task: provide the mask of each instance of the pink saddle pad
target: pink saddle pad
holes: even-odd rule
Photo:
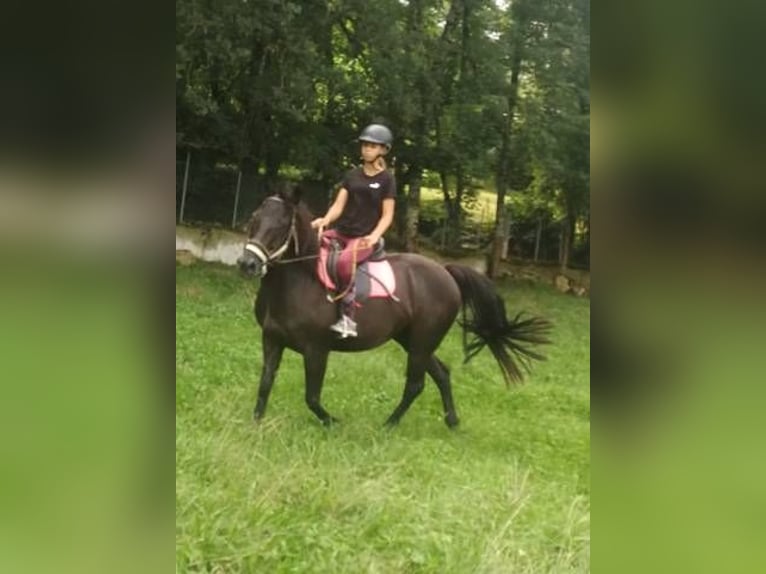
[[[365,262],[366,270],[370,275],[369,281],[370,285],[369,297],[376,298],[384,298],[389,297],[395,293],[396,283],[392,266],[387,259],[382,261],[371,261]],[[359,281],[359,271],[357,274],[357,281]]]
[[[388,260],[380,261],[366,261],[357,269],[356,278],[356,301],[362,301],[368,298],[388,298],[395,294],[396,284],[395,276],[391,265]],[[327,271],[327,262],[329,255],[329,249],[321,248],[317,266],[317,274],[320,281],[325,288],[334,292],[339,291]]]

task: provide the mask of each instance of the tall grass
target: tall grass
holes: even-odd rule
[[[176,524],[178,572],[344,572],[415,573],[584,572],[589,570],[589,302],[564,296],[547,287],[514,285],[500,287],[510,311],[524,309],[547,317],[556,323],[548,361],[537,365],[526,386],[506,391],[501,373],[488,351],[463,367],[459,328],[451,330],[438,354],[452,368],[454,393],[461,425],[455,432],[444,426],[437,388],[430,382],[397,428],[387,432],[381,425],[399,399],[403,388],[405,355],[394,343],[361,355],[331,354],[323,395],[323,405],[343,422],[329,429],[322,427],[303,403],[302,362],[297,354],[286,352],[264,421],[256,427],[251,421],[260,364],[260,334],[250,311],[257,287],[223,266],[198,264],[177,269]]]

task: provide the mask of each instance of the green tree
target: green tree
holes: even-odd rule
[[[455,243],[459,240],[466,207],[479,187],[496,188],[497,208],[490,271],[495,273],[508,245],[511,216],[559,224],[561,231],[561,264],[567,266],[576,229],[588,229],[588,74],[588,0],[567,0],[498,2],[494,0],[381,0],[371,3],[360,0],[183,0],[177,5],[176,88],[178,146],[199,148],[212,166],[221,162],[273,178],[284,172],[319,181],[328,190],[358,158],[357,132],[374,120],[388,123],[395,133],[394,162],[400,194],[397,227],[404,248],[417,249],[417,226],[424,173],[439,173],[446,217]]]

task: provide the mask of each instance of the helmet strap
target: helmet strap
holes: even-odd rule
[[[378,167],[378,160],[379,160],[386,155],[382,153],[378,153],[375,158],[370,162],[369,163],[377,169]]]

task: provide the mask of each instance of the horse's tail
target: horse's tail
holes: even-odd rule
[[[467,362],[483,349],[485,345],[489,347],[501,368],[507,384],[511,382],[523,382],[523,374],[518,364],[529,372],[532,359],[545,360],[545,356],[534,350],[534,346],[551,343],[547,336],[552,326],[550,322],[542,318],[536,317],[523,318],[521,312],[509,322],[506,314],[505,303],[495,290],[494,286],[488,278],[469,268],[457,265],[445,265],[446,269],[452,276],[459,287],[463,302],[463,317],[462,321],[465,362]],[[473,340],[468,341],[468,332],[474,335]],[[471,317],[468,319],[467,308],[471,309]]]

